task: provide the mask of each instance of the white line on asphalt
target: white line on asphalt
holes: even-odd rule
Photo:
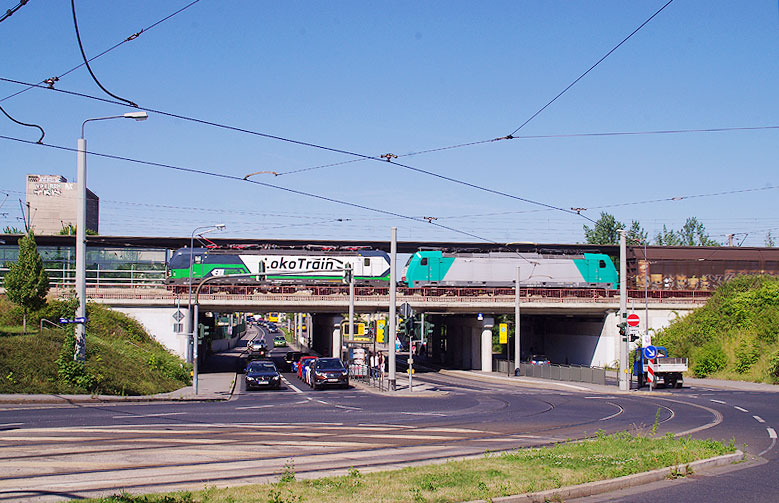
[[[606,402],[609,404],[614,406],[618,408],[617,412],[613,414],[603,418],[600,418],[600,421],[605,421],[612,418],[617,416],[623,413],[624,409],[619,405],[612,402]]]
[[[25,424],[23,423],[2,423],[4,424],[0,424],[0,428],[14,426],[19,426]]]
[[[742,412],[746,412],[745,413],[749,412],[748,410],[738,406],[734,406],[734,408]]]
[[[769,438],[776,439],[777,439],[777,433],[773,428],[769,427],[767,429],[769,436]]]
[[[282,375],[282,379],[287,386],[297,393],[302,393],[302,391],[298,388],[292,384],[285,378]]]
[[[329,405],[326,401],[320,400],[316,400],[317,402],[322,404]]]
[[[187,412],[171,412],[169,413],[157,413],[153,414],[133,415],[123,415],[113,416],[113,419],[134,418],[158,417],[188,414]]]
[[[401,414],[412,415],[416,415],[435,416],[444,416],[447,414],[438,413],[418,412],[400,412]]]
[[[358,407],[354,407],[341,405],[333,404],[334,407],[349,410],[362,410],[362,409]]]
[[[238,407],[234,408],[237,410],[250,409],[256,409],[273,407],[275,405],[269,404],[265,404],[267,405],[249,406]]]
[[[714,399],[710,399],[710,401],[715,403],[722,404],[726,404],[726,402],[719,400]]]
[[[766,421],[759,416],[755,415],[752,417],[760,423],[766,423],[764,422]]]

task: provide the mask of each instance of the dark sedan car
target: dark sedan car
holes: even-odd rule
[[[246,367],[245,380],[247,390],[265,388],[280,389],[281,378],[273,362],[269,361],[253,361]]]
[[[310,370],[311,374],[310,378],[311,386],[315,389],[321,388],[330,385],[339,385],[345,388],[349,388],[349,373],[339,358],[318,358]]]

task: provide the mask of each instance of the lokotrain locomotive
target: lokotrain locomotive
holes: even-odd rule
[[[263,283],[316,285],[341,283],[343,271],[349,263],[356,282],[365,285],[388,286],[390,278],[390,259],[385,251],[363,249],[351,250],[266,249],[182,248],[175,252],[169,262],[166,283],[174,287],[188,285],[190,276],[195,282],[205,278],[216,277],[210,282],[223,285],[242,285]],[[466,252],[445,252],[438,250],[420,250],[410,257],[403,272],[402,286],[411,288],[436,286],[447,287],[513,287],[518,265],[520,269],[520,284],[524,287],[617,289],[618,275],[610,256],[598,253],[588,253],[573,255],[503,252],[472,253]],[[264,271],[264,278],[237,275],[258,275]]]
[[[388,284],[390,275],[390,261],[387,252],[372,250],[297,250],[206,248],[181,248],[174,253],[168,264],[166,285],[188,285],[190,277],[198,281],[204,278],[215,277],[213,283],[234,285],[253,284],[261,282],[308,284],[326,284],[340,282],[344,275],[344,269],[349,265],[356,281],[365,284]],[[257,276],[234,276],[239,275],[265,275],[261,281]]]

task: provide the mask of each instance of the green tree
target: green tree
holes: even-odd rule
[[[76,235],[77,227],[72,224],[68,224],[59,231],[58,235]],[[98,233],[91,229],[87,229],[85,234],[90,235],[98,235]]]
[[[583,226],[586,242],[589,244],[619,244],[619,234],[617,231],[625,226],[612,215],[602,211],[600,217],[595,223],[593,229],[586,225]]]
[[[631,225],[626,234],[626,241],[628,245],[640,245],[648,242],[648,235],[647,231],[642,228],[638,221],[632,220]]]
[[[774,247],[776,246],[775,242],[775,238],[772,235],[771,231],[768,231],[765,238],[764,242],[764,246],[767,247]]]
[[[625,229],[625,225],[617,220],[613,215],[602,211],[600,217],[592,229],[585,224],[583,227],[587,244],[619,244],[619,229]],[[647,233],[641,226],[639,222],[634,220],[631,225],[626,234],[626,241],[628,245],[635,245],[642,244],[647,238]]]
[[[655,244],[662,246],[720,246],[720,243],[715,240],[711,239],[705,229],[705,226],[694,217],[689,217],[679,231],[669,230],[664,224],[662,232],[658,233],[655,238]]]
[[[19,251],[17,262],[5,264],[9,269],[4,278],[4,285],[7,297],[14,303],[22,307],[23,311],[23,329],[26,333],[26,318],[28,311],[38,309],[47,303],[45,298],[49,288],[48,276],[43,267],[42,259],[38,251],[32,231],[23,237],[18,243]]]

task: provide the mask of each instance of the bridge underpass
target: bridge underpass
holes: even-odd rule
[[[528,296],[521,299],[521,349],[523,357],[533,353],[545,353],[553,362],[600,366],[612,365],[618,358],[617,300],[613,299],[563,299],[533,298]],[[452,368],[471,369],[490,369],[492,365],[491,331],[476,316],[481,312],[485,318],[514,313],[514,297],[509,295],[478,297],[426,297],[419,295],[398,295],[398,305],[408,302],[417,313],[427,313],[426,320],[434,323],[436,328],[427,348],[427,355],[433,361]],[[304,343],[322,354],[332,354],[334,330],[348,310],[348,295],[309,295],[304,293],[286,294],[236,295],[215,293],[199,296],[199,309],[202,313],[265,312],[310,313],[312,321],[305,334],[299,334]],[[94,288],[87,291],[90,301],[106,304],[133,317],[143,324],[154,337],[173,352],[184,357],[189,353],[188,334],[175,331],[177,313],[187,316],[187,296],[177,296],[167,290],[115,291]],[[703,299],[649,299],[649,329],[659,329],[703,303]],[[380,295],[365,295],[355,297],[355,314],[386,314],[388,310],[388,297]],[[644,305],[637,305],[636,312],[644,319]]]

